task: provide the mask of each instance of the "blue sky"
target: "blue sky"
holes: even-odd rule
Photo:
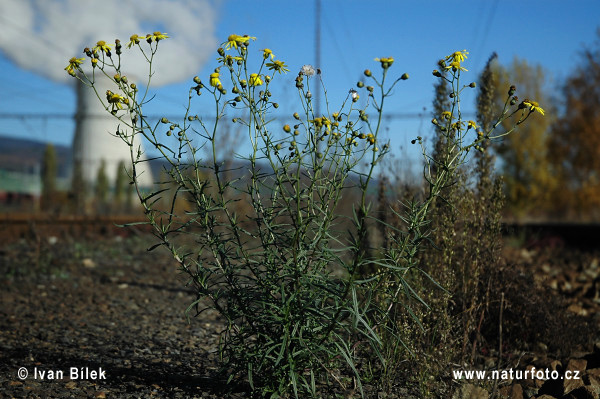
[[[392,113],[412,116],[392,119],[387,132],[394,150],[408,146],[411,138],[429,133],[430,106],[435,78],[430,74],[438,59],[457,50],[467,49],[470,53],[465,66],[470,70],[468,79],[474,80],[492,52],[498,52],[500,63],[507,64],[515,57],[526,58],[530,63],[544,65],[550,78],[549,87],[554,88],[576,67],[580,50],[594,42],[600,22],[600,0],[551,0],[389,1],[322,0],[322,51],[320,68],[332,103],[340,101],[356,83],[365,68],[378,69],[375,57],[393,56],[396,60],[391,70],[398,76],[407,71],[411,77],[397,88],[387,110]],[[120,26],[118,18],[134,18],[114,13],[100,14],[94,1],[49,0],[42,3],[47,10],[33,17],[33,25],[23,26],[19,13],[39,11],[40,0],[0,0],[0,16],[4,34],[12,38],[0,42],[0,115],[0,135],[40,140],[69,145],[74,131],[75,94],[71,85],[56,81],[56,74],[43,72],[43,68],[61,72],[72,54],[73,35],[79,35],[91,44],[101,39],[111,42],[117,34],[127,40],[122,32],[111,35],[110,26]],[[186,13],[184,0],[174,2],[184,4],[178,10],[167,1],[153,0],[170,8],[169,21],[161,21],[161,11],[144,21],[124,21],[151,31],[159,29],[171,34],[170,40],[163,42],[168,63],[188,63],[187,74],[173,73],[167,66],[157,72],[185,80],[155,88],[156,99],[148,109],[149,114],[164,113],[170,115],[182,113],[192,78],[197,74],[206,81],[215,66],[216,48],[230,33],[245,34],[258,37],[251,49],[270,48],[292,71],[281,79],[280,103],[282,113],[293,112],[295,96],[294,79],[302,64],[315,64],[315,0],[258,1],[240,0],[207,1],[193,12]],[[62,8],[78,3],[79,12],[93,19],[68,18],[51,26],[62,27],[43,31],[45,15],[64,15]],[[121,0],[131,11],[148,3],[135,0]],[[30,6],[30,10],[17,9],[16,2]],[[166,49],[170,46],[177,50],[174,56]],[[464,108],[472,108],[467,97]],[[197,56],[186,60],[184,54]],[[60,65],[54,58],[64,59]]]

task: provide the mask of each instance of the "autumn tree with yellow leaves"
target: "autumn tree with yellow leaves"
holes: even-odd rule
[[[527,217],[545,216],[549,210],[552,196],[558,183],[548,149],[550,134],[550,129],[554,119],[553,112],[545,105],[551,102],[545,88],[545,75],[541,65],[530,65],[527,61],[515,58],[509,66],[505,67],[495,63],[495,102],[498,109],[503,108],[507,92],[511,86],[516,86],[518,94],[523,97],[517,100],[522,103],[530,104],[528,98],[535,98],[540,104],[544,104],[545,112],[531,112],[529,123],[520,125],[515,133],[507,136],[497,144],[495,149],[500,158],[500,168],[505,180],[506,207],[510,216],[520,219]],[[503,128],[507,129],[515,122],[512,118],[502,122]]]
[[[552,137],[550,141],[550,153],[557,175],[561,182],[561,190],[557,192],[554,201],[559,207],[560,214],[566,217],[582,219],[597,218],[600,214],[600,30],[599,28],[595,45],[582,51],[580,64],[566,81],[562,89],[561,114],[552,129]],[[535,125],[529,123],[528,128]]]

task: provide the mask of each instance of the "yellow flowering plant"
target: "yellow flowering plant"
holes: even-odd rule
[[[154,229],[158,244],[170,252],[198,297],[186,311],[198,314],[208,308],[216,310],[224,322],[218,351],[229,381],[244,381],[256,395],[270,396],[321,397],[334,385],[341,392],[354,387],[364,397],[363,381],[387,374],[386,352],[396,350],[401,334],[395,315],[410,308],[410,301],[422,301],[410,287],[409,273],[420,272],[415,258],[427,238],[428,210],[471,150],[492,137],[491,131],[478,134],[469,142],[468,131],[478,126],[462,119],[458,98],[462,89],[459,82],[467,52],[456,52],[446,58],[443,67],[453,75],[433,74],[451,82],[455,96],[451,109],[440,116],[448,145],[454,147],[451,158],[431,159],[420,138],[429,190],[427,197],[404,204],[406,213],[395,213],[407,228],[394,230],[390,238],[393,243],[382,255],[374,256],[368,239],[369,224],[379,222],[370,207],[369,193],[377,166],[389,151],[389,145],[380,136],[384,126],[384,104],[398,84],[408,78],[408,73],[390,81],[389,71],[397,65],[392,57],[377,58],[379,74],[365,69],[369,85],[359,82],[338,106],[330,104],[323,89],[327,113],[321,114],[313,105],[311,88],[321,76],[312,65],[302,65],[294,81],[298,93],[297,112],[283,118],[285,122],[278,126],[274,115],[279,106],[270,90],[278,77],[290,70],[270,49],[251,51],[255,37],[231,34],[218,49],[217,67],[208,77],[208,86],[197,75],[192,81],[185,113],[178,122],[164,117],[152,124],[142,111],[149,89],[142,93],[121,72],[122,57],[120,41],[115,41],[115,56],[104,40],[84,52],[95,66],[89,75],[82,70],[83,59],[71,58],[65,70],[95,90],[96,74],[102,73],[112,81],[115,87],[97,95],[103,106],[121,122],[117,135],[131,148],[132,178],[149,223]],[[237,115],[231,121],[245,131],[250,151],[242,168],[248,172],[234,177],[219,154],[218,141],[230,113]],[[168,178],[149,193],[139,186],[135,165],[145,161],[133,141],[138,135],[161,156]],[[152,62],[160,42],[169,36],[156,31],[145,36],[132,35],[126,49],[142,51],[149,63],[149,77],[153,75]],[[520,111],[544,113],[537,103],[527,100],[517,106],[509,99],[500,120]],[[203,114],[203,106],[195,110],[195,98],[208,92],[215,104],[215,116]],[[353,203],[352,216],[341,214],[341,207]],[[429,172],[434,162],[441,173]],[[185,211],[177,207],[185,198]],[[208,152],[205,158],[200,157],[202,147]],[[359,106],[361,95],[369,101]],[[252,64],[252,53],[260,60]],[[164,137],[176,137],[175,144]]]

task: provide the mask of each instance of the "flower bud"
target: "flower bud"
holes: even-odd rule
[[[436,70],[433,70],[432,74],[437,77],[441,77],[443,76],[440,71]]]
[[[405,74],[402,74],[400,78],[401,80],[405,80],[409,79],[409,75],[407,73],[403,73]]]
[[[360,88],[364,87],[364,83],[362,81],[358,81],[357,83],[357,87]]]
[[[193,79],[194,83],[199,84],[201,84],[201,78],[200,80],[199,76],[195,76]]]
[[[371,71],[368,69],[367,68],[364,72],[364,75],[367,77],[371,77],[372,75]]]
[[[474,88],[476,87],[476,83],[475,82],[471,82],[469,85],[469,87]]]
[[[220,47],[217,51],[220,56],[222,57],[226,54],[225,53],[224,49]]]
[[[509,89],[508,94],[509,96],[513,96],[516,91],[516,87],[515,85],[511,85]]]
[[[291,130],[290,126],[287,123],[285,126],[284,124],[283,130],[287,133],[289,133]]]
[[[517,96],[513,96],[510,102],[510,105],[513,106],[518,102],[518,98]]]

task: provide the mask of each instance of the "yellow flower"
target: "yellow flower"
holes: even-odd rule
[[[94,47],[93,48],[94,51],[98,50],[107,54],[107,55],[111,53],[110,52],[111,46],[104,41],[100,40],[102,41],[98,41],[96,46]]]
[[[461,66],[459,61],[455,60],[445,67],[447,69],[460,70],[464,71],[468,71],[467,69]]]
[[[263,57],[266,61],[267,58],[271,57],[271,60],[274,60],[274,55],[271,49],[265,48],[267,49],[263,49]]]
[[[79,70],[80,69],[79,65],[81,65],[85,59],[86,58],[80,58],[72,57],[69,61],[69,65],[65,68],[64,68],[68,73],[70,75],[75,76],[75,70]]]
[[[536,101],[533,101],[526,99],[522,102],[522,108],[527,108],[531,111],[529,112],[533,112],[538,111],[541,115],[545,115],[545,112],[539,105]]]
[[[263,84],[263,82],[260,75],[256,74],[257,73],[252,73],[250,76],[249,81],[249,85],[252,86],[259,86]]]
[[[135,45],[139,44],[140,40],[144,39],[145,38],[136,34],[135,34],[131,36],[130,35],[130,40],[127,44],[127,47],[130,48]]]
[[[394,58],[392,57],[388,57],[384,58],[375,58],[375,61],[379,61],[381,64],[382,68],[386,69],[390,67],[393,63],[394,62]]]
[[[123,109],[123,105],[121,104],[128,104],[129,100],[126,98],[109,90],[107,90],[106,95],[108,103],[112,105],[112,111],[117,111],[115,110]]]
[[[225,55],[225,56],[217,58],[217,61],[223,64],[225,64],[229,66],[232,66],[234,62],[234,61],[239,62],[239,61],[243,61],[243,58],[239,56],[237,56]]]
[[[475,121],[471,120],[469,120],[468,123],[468,128],[470,128],[477,129],[478,127]]]
[[[228,37],[226,44],[226,49],[228,50],[232,48],[238,48],[238,46],[249,43],[249,39],[256,40],[256,37],[251,37],[247,35],[241,36],[234,34],[233,34]]]
[[[448,56],[446,56],[444,60],[449,62],[449,64],[444,66],[445,69],[450,69],[468,71],[460,64],[467,58],[467,54],[470,54],[465,50],[461,51],[457,51]],[[439,64],[441,65],[445,64],[442,59]]]
[[[156,31],[151,35],[151,39],[157,42],[161,40],[165,39],[169,37],[166,33],[161,33],[160,31]]]
[[[460,63],[462,63],[467,57],[468,59],[467,54],[470,54],[465,50],[461,51],[457,51],[450,55],[445,57],[445,59],[449,61],[449,60],[456,61]]]
[[[451,123],[451,128],[455,130],[459,130],[463,128],[464,124],[464,122],[462,121],[458,121],[452,124]]]
[[[443,111],[441,115],[442,119],[450,120],[451,119],[451,115],[452,115],[450,111]]]
[[[219,77],[220,77],[220,73],[217,71],[216,71],[210,75],[210,77],[209,84],[214,87],[217,87],[222,84],[221,83]]]
[[[275,70],[276,72],[283,73],[288,72],[289,70],[283,61],[276,60],[272,60],[274,61],[270,63],[266,63],[267,68],[270,70]]]

